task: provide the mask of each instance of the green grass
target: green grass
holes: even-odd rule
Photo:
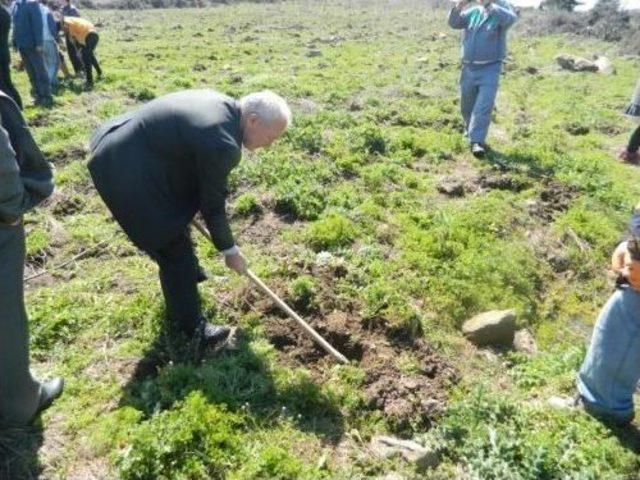
[[[587,416],[549,410],[543,399],[554,394],[569,394],[596,314],[612,290],[606,274],[609,257],[640,194],[640,173],[613,160],[613,153],[633,126],[619,114],[637,77],[638,61],[616,58],[611,45],[562,37],[526,38],[511,34],[512,58],[502,80],[490,141],[497,153],[481,163],[467,153],[457,109],[458,34],[447,29],[444,11],[431,11],[423,2],[299,2],[224,5],[204,10],[88,11],[84,14],[103,25],[97,53],[106,75],[93,92],[80,92],[79,81],[64,81],[53,110],[26,109],[39,145],[57,163],[56,179],[61,199],[27,217],[27,250],[35,270],[57,264],[107,240],[101,248],[27,287],[34,369],[39,375],[63,374],[67,381],[67,392],[43,420],[48,435],[31,447],[46,478],[198,479],[203,478],[367,478],[395,471],[411,476],[414,470],[398,459],[380,461],[365,454],[370,435],[392,431],[393,423],[366,407],[363,365],[300,364],[278,351],[266,339],[273,316],[263,317],[258,298],[246,293],[245,281],[229,273],[209,245],[196,235],[200,257],[213,279],[201,285],[206,314],[214,321],[239,325],[246,335],[237,352],[192,365],[185,344],[162,334],[163,304],[154,264],[128,243],[93,190],[83,159],[89,133],[103,120],[162,94],[185,88],[214,88],[236,97],[265,87],[275,90],[292,102],[294,127],[270,149],[246,156],[230,180],[234,229],[252,267],[298,308],[312,313],[328,302],[368,324],[382,319],[391,330],[422,335],[461,372],[461,383],[451,389],[450,409],[431,431],[413,428],[405,434],[440,447],[443,462],[428,474],[435,478],[633,478],[640,465],[625,439]],[[541,353],[532,359],[514,353],[500,354],[497,362],[474,354],[457,330],[465,319],[487,309],[515,308],[521,324],[534,331]],[[557,72],[552,58],[562,50],[583,56],[608,51],[619,74],[610,77]],[[562,210],[545,212],[540,194],[552,185],[571,193]],[[439,193],[436,185],[444,177],[467,178],[467,194],[454,200]],[[504,174],[524,187],[518,189],[476,188],[479,176]],[[329,279],[313,273],[317,254],[328,250],[341,273]],[[401,356],[394,361],[404,373],[416,370],[411,358]],[[16,73],[18,87],[28,101],[26,74]],[[557,272],[549,257],[566,257],[566,269]],[[542,70],[538,76],[525,72],[528,65]]]

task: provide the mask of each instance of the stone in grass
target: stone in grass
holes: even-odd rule
[[[555,60],[562,69],[568,70],[574,72],[599,72],[599,67],[595,63],[586,59],[566,54],[561,54],[557,56],[556,55]]]
[[[449,178],[445,178],[438,183],[437,188],[439,192],[448,196],[455,197],[459,197],[464,196],[465,192],[465,188],[463,182],[457,179]]]
[[[513,345],[515,350],[531,356],[532,356],[537,354],[537,345],[533,336],[527,329],[521,329],[517,331],[516,330]]]
[[[319,49],[311,48],[307,50],[306,56],[309,57],[317,57],[322,56],[322,51]]]
[[[424,470],[437,465],[439,461],[439,456],[437,451],[425,447],[415,442],[407,440],[403,440],[392,437],[384,436],[375,436],[371,441],[370,447],[375,456],[382,459],[387,459],[397,455],[401,456],[404,460],[414,465],[420,470]]]
[[[490,311],[477,315],[464,323],[462,327],[462,331],[466,338],[473,343],[479,346],[512,346],[514,340],[516,328],[516,319],[514,310],[506,310],[502,311]]]

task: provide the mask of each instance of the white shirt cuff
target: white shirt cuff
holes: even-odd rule
[[[223,250],[222,251],[223,255],[225,256],[229,256],[238,254],[240,251],[237,245],[234,245],[233,247]]]

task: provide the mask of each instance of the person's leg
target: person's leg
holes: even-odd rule
[[[44,61],[44,53],[40,53],[34,50],[29,55],[31,62],[35,84],[36,94],[39,102],[45,105],[50,105],[53,100],[51,94],[51,88]]]
[[[99,36],[97,33],[93,33],[91,41],[92,43],[91,51],[92,57],[93,66],[95,67],[97,74],[99,78],[102,77],[102,70],[98,62],[96,55],[96,50],[99,40]]]
[[[167,317],[171,325],[177,327],[188,335],[193,335],[202,316],[200,299],[197,287],[199,274],[198,263],[191,240],[186,233],[164,247],[155,252],[149,253],[158,264],[160,271],[160,279],[165,301]]]
[[[92,56],[90,50],[87,45],[81,47],[81,55],[84,67],[86,84],[89,86],[93,86],[92,65]]]
[[[469,127],[472,113],[478,93],[478,87],[475,83],[473,72],[473,70],[468,67],[464,66],[462,68],[460,80],[460,90],[461,94],[460,105],[461,112],[465,125],[465,135],[469,137]]]
[[[23,275],[25,254],[24,231],[23,226],[12,226],[0,225],[0,395],[0,424],[9,425],[26,424],[38,409],[40,384],[32,378],[29,367],[29,347],[27,319],[23,295]]]
[[[630,137],[627,145],[626,150],[631,153],[637,153],[640,148],[640,126],[638,126],[634,131]]]
[[[477,69],[478,92],[469,123],[469,137],[470,143],[477,143],[484,144],[487,136],[499,84],[499,79],[501,68],[501,64],[497,63]]]
[[[20,49],[20,53],[23,63],[25,69],[28,76],[31,88],[31,94],[33,98],[37,101],[39,101],[38,94],[36,87],[36,77],[33,65],[32,58],[35,53],[34,51],[27,49]]]
[[[79,56],[78,50],[74,42],[70,38],[69,34],[65,34],[65,41],[68,55],[76,76],[82,73],[83,69],[83,66]]]
[[[5,52],[0,53],[0,88],[14,100],[21,110],[23,107],[22,100],[11,79],[10,66],[10,55],[7,48]]]
[[[57,85],[57,74],[59,61],[59,57],[56,44],[52,41],[45,41],[43,48],[43,58],[48,82],[51,88],[55,88]]]
[[[633,395],[640,378],[640,293],[630,288],[625,288],[614,293],[602,309],[596,324],[588,351],[578,376],[578,389],[586,410],[595,415],[621,423],[630,422],[634,417]]]

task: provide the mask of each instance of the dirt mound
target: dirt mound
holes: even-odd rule
[[[436,353],[426,341],[420,339],[404,348],[390,348],[382,355],[366,356],[362,363],[367,373],[366,380],[366,395],[369,400],[369,406],[384,413],[398,431],[402,431],[412,426],[422,428],[430,427],[434,419],[444,413],[447,398],[446,394],[447,388],[458,381],[458,375],[452,365]],[[407,355],[412,363],[404,368],[399,368],[397,359]]]
[[[567,210],[573,200],[579,193],[574,187],[555,181],[549,181],[541,192],[538,199],[531,202],[529,206],[530,213],[548,222],[552,221],[558,214]]]
[[[401,432],[411,428],[428,428],[436,418],[444,412],[447,388],[459,380],[456,371],[450,363],[435,352],[427,342],[422,340],[398,342],[389,340],[381,332],[364,330],[360,318],[335,310],[323,318],[315,318],[309,321],[317,331],[338,350],[352,361],[356,361],[365,372],[364,390],[368,408],[382,412],[395,430]],[[316,363],[316,370],[321,370],[321,361],[329,361],[326,353],[289,319],[271,318],[266,325],[265,332],[270,342],[290,359],[305,365]]]

